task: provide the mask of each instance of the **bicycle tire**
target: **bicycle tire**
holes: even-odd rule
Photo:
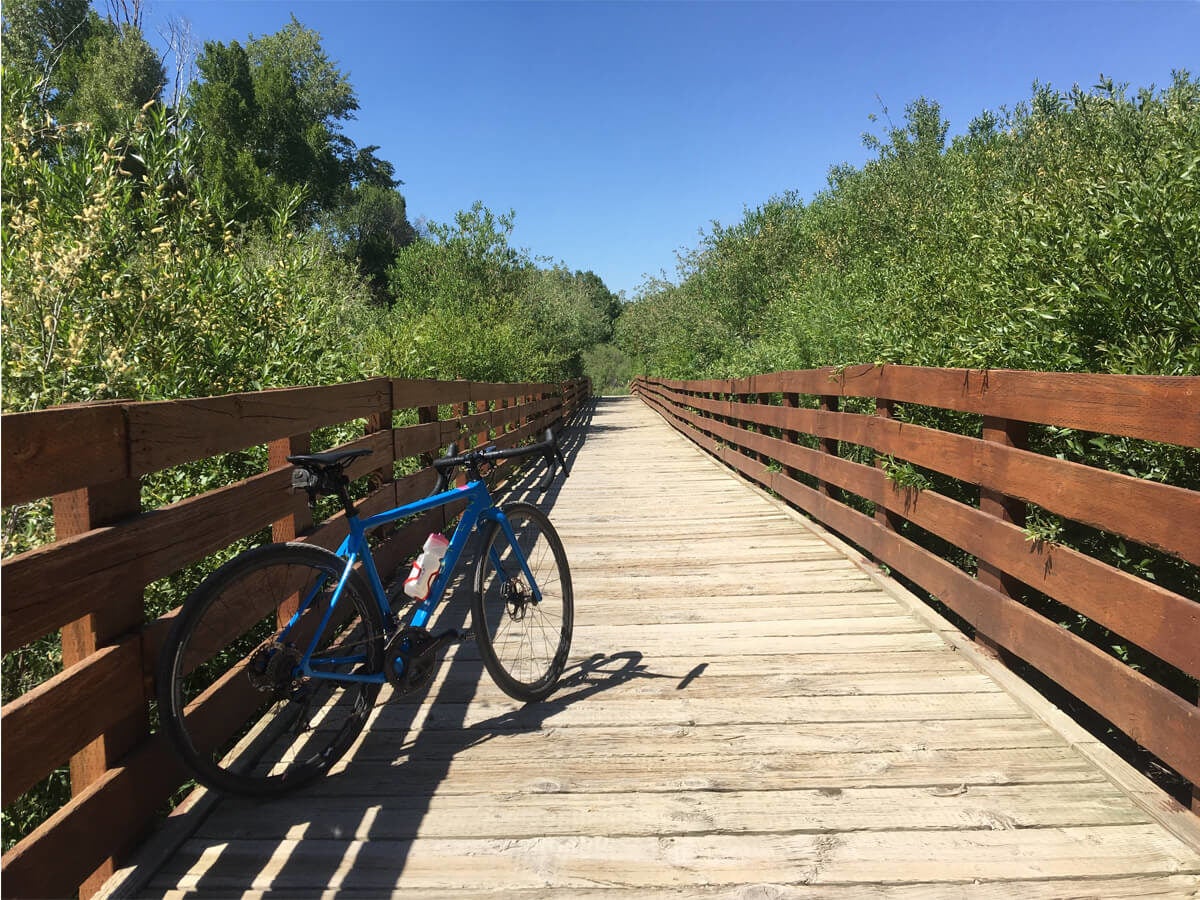
[[[243,553],[214,572],[188,597],[160,654],[157,685],[161,726],[198,782],[219,792],[261,797],[282,794],[323,775],[344,755],[363,728],[382,684],[295,676],[295,664],[319,626],[346,562],[327,550],[307,544],[270,544]],[[329,670],[370,674],[382,671],[384,628],[381,613],[362,574],[351,572],[334,616],[325,628],[316,647],[362,658]],[[288,633],[294,647],[270,647],[280,628],[277,619],[284,603],[311,592],[314,599]],[[228,722],[245,723],[228,735]]]
[[[499,522],[494,522],[484,535],[475,569],[472,602],[472,626],[483,663],[493,680],[504,692],[515,699],[528,702],[542,700],[552,693],[565,667],[570,648],[573,625],[573,590],[564,546],[545,513],[530,503],[513,503],[502,507],[542,594],[541,603],[533,603],[513,550]],[[493,550],[501,565],[498,572],[493,556]]]

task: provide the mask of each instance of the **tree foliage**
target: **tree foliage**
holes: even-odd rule
[[[188,100],[191,117],[201,136],[204,169],[221,187],[233,214],[242,221],[258,220],[277,208],[282,197],[302,188],[301,214],[309,221],[338,205],[358,168],[359,156],[355,144],[342,133],[342,123],[351,117],[359,105],[349,80],[322,51],[319,35],[293,19],[281,31],[240,43],[207,42],[196,64],[200,77],[191,87]]]
[[[166,81],[163,65],[138,28],[100,17],[84,0],[13,0],[4,7],[3,50],[7,69],[33,80],[36,91],[59,121],[90,123],[111,134],[132,111],[158,99]]]
[[[676,376],[721,375],[867,361],[1077,371],[1177,374],[1200,373],[1200,82],[1181,72],[1167,89],[1129,95],[1109,82],[1061,95],[1038,85],[1029,101],[1010,111],[983,114],[947,146],[948,126],[935,103],[919,100],[908,107],[904,124],[868,141],[877,158],[860,168],[835,167],[828,188],[806,205],[792,194],[771,199],[733,227],[716,226],[684,261],[679,284],[649,283],[622,317],[618,339],[648,370]]]
[[[351,337],[339,312],[363,299],[365,293],[320,236],[288,233],[286,219],[278,231],[238,235],[226,228],[212,199],[194,184],[197,145],[162,106],[138,113],[121,130],[130,142],[122,151],[117,140],[90,126],[49,126],[37,104],[21,103],[19,78],[5,78],[4,171],[16,189],[5,193],[3,204],[3,377],[5,410],[41,408],[63,403],[114,398],[155,399],[332,380],[353,372]],[[138,179],[122,168],[126,155],[135,154],[141,164]]]
[[[54,78],[62,58],[80,53],[89,34],[89,0],[9,0],[4,4],[2,49],[6,71],[20,73],[32,80],[36,92],[43,102],[50,102],[55,89]]]
[[[388,274],[393,305],[383,317],[382,335],[403,333],[403,339],[375,346],[377,365],[384,370],[414,377],[461,377],[480,380],[557,380],[582,374],[582,351],[608,338],[619,305],[594,272],[572,272],[562,267],[540,268],[525,252],[510,246],[514,213],[497,215],[477,202],[470,210],[459,212],[452,223],[431,223],[428,238],[402,248]]]

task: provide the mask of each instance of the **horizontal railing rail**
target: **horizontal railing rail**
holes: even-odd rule
[[[334,548],[347,532],[342,512],[314,524],[304,496],[291,494],[287,455],[311,450],[314,431],[336,427],[358,434],[340,445],[372,450],[347,469],[353,479],[372,478],[359,507],[367,515],[425,495],[434,483],[430,460],[448,444],[510,446],[535,437],[552,423],[572,419],[591,395],[586,378],[559,384],[497,384],[376,378],[363,382],[161,402],[89,404],[2,416],[4,508],[52,497],[55,540],[3,560],[2,646],[5,654],[61,632],[62,671],[3,706],[4,747],[0,787],[6,807],[68,762],[73,798],[2,857],[5,896],[50,897],[93,893],[113,869],[113,860],[134,848],[187,777],[150,723],[157,652],[179,607],[150,614],[144,602],[147,588],[269,527],[274,541],[299,539]],[[143,509],[143,481],[164,470],[266,447],[266,470],[153,509]],[[374,551],[381,573],[392,572],[419,547],[430,527],[442,528],[454,510],[439,509],[392,532]],[[213,710],[214,718],[232,733],[241,723],[234,709]]]
[[[1047,513],[1159,551],[1195,576],[1200,560],[1200,492],[1030,450],[1029,431],[1042,425],[1193,448],[1200,448],[1200,378],[1096,375],[884,366],[857,366],[767,374],[732,380],[636,379],[633,390],[671,425],[718,459],[826,525],[941,602],[975,630],[977,640],[994,654],[1010,653],[1040,672],[1197,786],[1200,782],[1200,715],[1193,692],[1200,673],[1200,596],[1180,593],[1039,534],[1025,522],[1030,505]],[[1040,594],[1182,673],[1168,688],[1034,608],[1028,598]],[[970,557],[963,565],[927,548],[939,541]],[[928,425],[956,418],[937,411],[958,413],[959,431]],[[959,489],[939,492],[924,470]]]

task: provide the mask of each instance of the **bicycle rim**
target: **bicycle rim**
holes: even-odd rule
[[[504,508],[521,550],[542,597],[537,601],[519,559],[499,523],[494,524],[486,534],[476,568],[473,600],[473,627],[483,662],[498,686],[515,699],[527,701],[540,700],[552,692],[567,662],[573,624],[573,595],[564,547],[546,516],[538,508],[527,504],[512,504]]]
[[[219,791],[260,796],[281,793],[323,774],[345,753],[363,727],[381,685],[344,682],[302,676],[298,670],[301,655],[315,642],[313,664],[328,672],[365,674],[379,672],[382,664],[382,621],[362,578],[351,575],[331,616],[325,619],[345,562],[320,548],[293,544],[268,546],[242,555],[212,575],[186,603],[160,660],[159,694],[164,728],[200,782]],[[296,617],[284,633],[279,630],[293,612]]]

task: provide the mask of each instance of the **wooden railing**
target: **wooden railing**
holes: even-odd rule
[[[815,518],[936,598],[973,627],[984,649],[1012,653],[1071,694],[1196,785],[1200,783],[1200,716],[1193,697],[1170,690],[1021,602],[1031,587],[1194,679],[1200,678],[1200,597],[1182,595],[1024,529],[1026,504],[1175,557],[1193,567],[1200,565],[1200,492],[1030,452],[1027,441],[1031,423],[1200,448],[1200,378],[1086,375],[860,366],[768,374],[733,380],[679,381],[639,378],[633,390],[675,428],[720,460]],[[921,406],[983,416],[970,436],[913,424]],[[973,573],[909,539],[907,522],[970,555],[978,564]],[[959,499],[939,493],[914,465],[956,481]],[[869,414],[844,411],[846,397],[851,403]],[[915,414],[896,418],[901,405]],[[844,503],[843,490],[860,499]]]
[[[348,469],[354,479],[371,476],[370,491],[358,504],[367,515],[425,495],[434,482],[428,459],[448,444],[512,446],[575,414],[591,393],[587,380],[556,384],[489,384],[376,379],[355,383],[163,402],[90,404],[3,416],[3,506],[8,507],[52,496],[56,540],[3,561],[2,643],[5,654],[62,630],[62,671],[3,707],[3,804],[7,806],[69,760],[73,798],[2,858],[5,897],[90,895],[112,871],[113,861],[136,845],[186,777],[162,739],[150,727],[156,652],[178,608],[147,621],[143,600],[144,588],[271,526],[273,540],[303,539],[332,549],[347,533],[342,513],[314,526],[304,495],[291,495],[287,454],[307,451],[313,430],[353,422],[361,437],[342,445],[372,450]],[[267,471],[163,507],[143,512],[141,478],[172,467],[262,445],[267,447]],[[431,526],[443,527],[446,513],[439,510],[393,533],[374,553],[385,576],[416,550]]]

